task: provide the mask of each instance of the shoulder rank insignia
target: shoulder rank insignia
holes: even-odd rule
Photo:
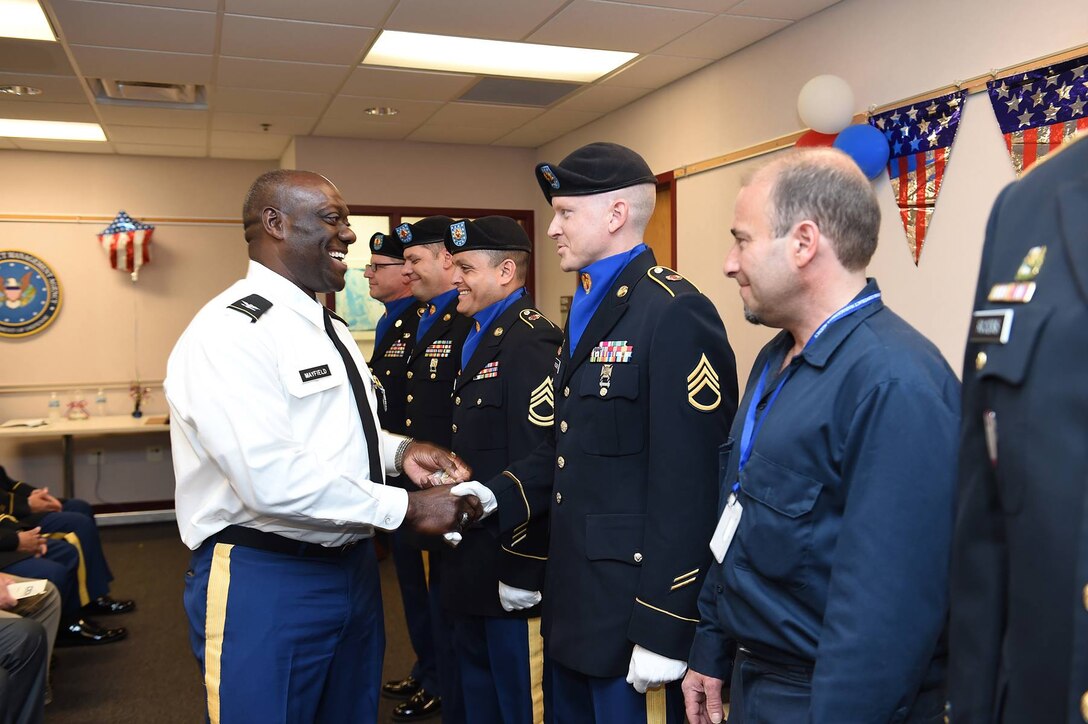
[[[687,377],[688,402],[697,410],[707,412],[717,409],[721,401],[721,394],[719,377],[704,353],[692,371]]]
[[[535,328],[536,324],[537,323],[542,320],[550,327],[554,328],[555,326],[550,320],[537,310],[531,308],[520,311],[520,319],[531,328]]]
[[[548,427],[552,425],[554,420],[554,391],[552,377],[548,376],[531,392],[530,396],[528,414],[528,421],[534,425],[542,427]]]
[[[678,293],[699,292],[697,287],[674,270],[661,266],[655,266],[648,270],[647,276],[675,297]]]
[[[228,305],[227,308],[237,311],[251,318],[251,322],[255,322],[273,306],[271,302],[257,294],[252,294]]]

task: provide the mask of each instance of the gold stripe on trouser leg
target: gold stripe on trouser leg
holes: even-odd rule
[[[78,552],[79,562],[77,570],[78,590],[81,605],[86,607],[91,601],[87,587],[85,557],[79,538],[74,532],[61,535],[54,535],[50,537],[59,537],[74,546]]]
[[[422,559],[422,563],[425,583],[428,589],[430,588],[430,561],[429,552],[425,550],[420,551]]]
[[[666,724],[666,690],[664,686],[659,688],[647,690],[646,697],[646,718],[647,724]]]
[[[542,724],[544,720],[543,665],[544,645],[540,629],[541,625],[541,619],[538,617],[527,619],[529,662],[529,667],[533,714],[533,723]]]
[[[230,583],[230,557],[233,545],[217,543],[214,548],[207,588],[205,632],[205,649],[204,656],[208,714],[211,724],[220,724],[220,701],[221,663],[228,595]]]

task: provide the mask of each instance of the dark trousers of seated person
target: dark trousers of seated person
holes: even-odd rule
[[[46,668],[48,657],[47,637],[44,627],[36,621],[19,617],[0,618],[0,720],[5,724],[41,724],[44,716],[44,697],[46,685]]]
[[[53,583],[62,597],[62,621],[74,621],[80,619],[80,610],[84,604],[81,600],[78,582],[79,578],[80,556],[79,551],[65,540],[48,540],[46,554],[39,558],[28,558],[9,565],[1,570],[5,573],[32,579],[45,579]]]
[[[82,500],[67,500],[64,505],[78,504],[87,508],[86,514],[77,510],[48,513],[42,516],[37,524],[41,527],[41,532],[50,538],[50,546],[58,539],[77,547],[81,555],[84,573],[78,580],[78,593],[83,606],[98,598],[109,594],[109,585],[113,578],[105,557],[98,529],[90,512],[90,506]]]

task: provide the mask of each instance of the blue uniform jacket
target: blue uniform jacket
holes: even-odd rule
[[[943,685],[949,552],[954,510],[956,433],[959,422],[959,383],[936,348],[878,300],[833,324],[790,363],[794,370],[763,422],[740,480],[743,516],[723,563],[714,565],[699,596],[700,621],[688,664],[698,672],[728,681],[736,644],[771,656],[813,664],[811,722],[890,722],[912,718],[911,706],[920,690]],[[769,360],[770,366],[760,412],[775,389],[777,372],[794,339],[788,332],[781,332],[758,355],[730,436],[735,442],[722,470],[720,513],[737,475],[741,433],[756,381]],[[879,290],[873,280],[856,298],[860,299]]]
[[[547,512],[551,519],[550,546],[544,587],[542,628],[548,655],[567,668],[597,678],[626,676],[632,648],[636,643],[669,658],[685,660],[694,633],[698,590],[711,558],[707,545],[713,527],[717,485],[717,447],[723,443],[736,406],[735,360],[720,317],[708,299],[674,271],[656,265],[651,250],[637,255],[618,275],[572,352],[566,338],[555,367],[555,428],[535,452],[487,483],[497,493],[499,525],[507,533]]]
[[[485,480],[501,473],[505,466],[531,453],[551,432],[554,414],[553,363],[563,332],[533,307],[532,297],[524,296],[503,312],[492,324],[455,382],[452,449],[472,467],[475,476]],[[513,618],[539,616],[539,607],[511,612],[503,610],[498,599],[498,581],[526,590],[541,591],[548,552],[548,520],[545,516],[498,539],[478,525],[467,530],[459,546],[442,554],[442,601],[446,609],[470,615]]]
[[[968,342],[964,365],[964,414],[960,460],[960,495],[953,563],[949,686],[953,722],[1081,722],[1088,719],[1088,445],[1088,388],[1083,361],[1088,357],[1088,141],[1081,140],[1036,167],[1000,195],[990,215],[974,310],[1012,310],[1008,340]],[[988,302],[991,286],[1013,282],[1033,247],[1046,245],[1045,260],[1030,281],[1037,286],[1030,303]],[[987,448],[984,414],[993,414],[992,451]]]

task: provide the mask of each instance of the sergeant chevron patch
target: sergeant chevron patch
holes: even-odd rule
[[[719,377],[704,353],[693,370],[687,377],[688,402],[697,410],[707,412],[717,409],[721,401],[721,393]]]
[[[533,390],[530,395],[528,414],[528,421],[537,426],[544,427],[552,426],[554,419],[554,400],[553,379],[549,376],[544,379],[542,383]]]

